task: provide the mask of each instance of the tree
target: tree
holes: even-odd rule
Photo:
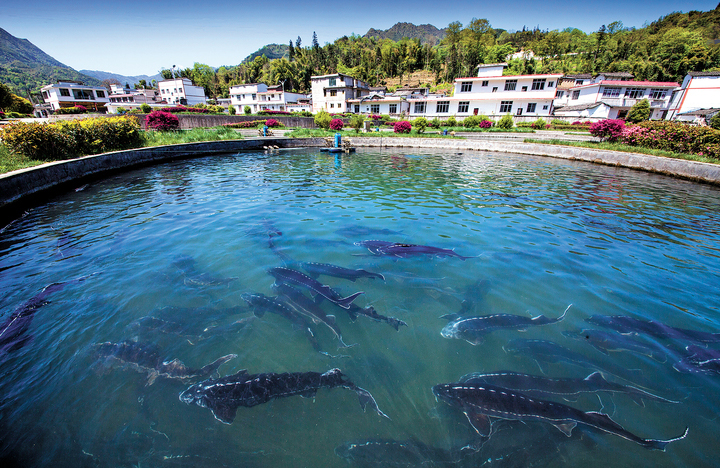
[[[119,85],[121,84],[119,80],[113,78],[109,79],[102,80],[102,84],[105,88],[109,90],[111,89],[111,85]]]
[[[642,100],[633,105],[626,117],[626,121],[633,123],[638,123],[649,119],[651,115],[652,111],[648,99],[642,99]]]
[[[293,61],[295,53],[292,40],[290,40],[289,43],[288,51],[289,61]]]
[[[300,36],[298,36],[296,41],[295,44],[296,49],[301,49],[301,47],[302,41]]]
[[[319,49],[319,45],[317,37],[316,32],[313,32],[312,41],[312,46],[313,50],[317,51]]]
[[[709,124],[713,129],[720,130],[720,112],[716,112],[711,118]]]
[[[6,110],[11,106],[13,102],[13,97],[12,99],[13,94],[9,86],[5,85],[4,83],[0,83],[0,109]]]

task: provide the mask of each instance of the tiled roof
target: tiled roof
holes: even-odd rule
[[[681,87],[677,82],[662,82],[640,81],[631,81],[609,80],[603,80],[599,82],[595,82],[579,85],[572,87],[575,89],[592,87],[593,86],[614,86],[637,87],[673,88]]]
[[[704,76],[720,76],[720,71],[708,71],[704,72],[690,72],[688,73],[689,75],[694,77],[699,76],[703,77]]]
[[[594,108],[603,104],[608,105],[599,101],[594,103],[590,103],[572,106],[558,107],[554,108],[556,112],[561,111],[561,112],[568,111],[579,111]]]

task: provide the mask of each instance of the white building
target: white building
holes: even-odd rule
[[[83,106],[90,110],[101,112],[105,112],[106,106],[109,101],[107,89],[103,87],[87,86],[78,81],[71,81],[67,80],[48,85],[41,88],[41,92],[45,103],[50,105],[51,109],[55,111],[61,108],[67,108],[79,106]]]
[[[668,119],[692,121],[696,120],[698,115],[708,114],[700,111],[704,110],[720,108],[720,72],[690,72],[684,79],[681,88],[675,92],[669,107]]]
[[[282,85],[278,85],[269,87],[261,83],[252,83],[232,86],[229,91],[231,101],[230,102],[236,109],[238,113],[244,112],[245,106],[249,106],[253,113],[265,110],[286,111],[294,111],[300,108],[309,110],[309,105],[297,105],[301,101],[308,100],[308,96],[304,94],[287,92],[282,89]]]
[[[203,87],[194,86],[189,78],[173,78],[171,79],[163,80],[158,83],[160,101],[164,101],[168,104],[173,105],[179,105],[192,106],[198,104],[205,104],[207,100]]]
[[[620,80],[608,80],[606,75],[601,74],[591,81],[575,85],[567,89],[563,95],[555,99],[555,115],[562,117],[578,117],[577,112],[578,106],[593,104],[602,102],[604,106],[596,107],[592,117],[600,119],[623,119],[634,105],[644,99],[648,99],[652,111],[650,119],[655,120],[665,119],[673,92],[680,85],[675,82],[660,82]]]
[[[331,74],[333,75],[311,76],[311,85],[313,113],[324,110],[331,114],[351,111],[348,107],[348,100],[360,98],[369,94],[369,87],[367,83],[349,76],[341,74]]]

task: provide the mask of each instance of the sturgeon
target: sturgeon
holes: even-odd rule
[[[707,349],[695,345],[691,345],[686,348],[688,354],[673,366],[677,371],[683,372],[713,374],[720,374],[720,351],[712,349]]]
[[[622,334],[638,334],[640,333],[662,339],[675,339],[699,343],[713,343],[720,342],[720,333],[706,332],[674,327],[656,321],[637,319],[629,316],[615,315],[617,316],[594,315],[586,319],[587,322],[612,329]]]
[[[97,354],[108,363],[115,361],[123,365],[148,374],[147,385],[152,385],[158,377],[179,380],[184,382],[199,378],[205,378],[213,374],[223,364],[237,357],[236,353],[223,356],[211,363],[198,369],[189,368],[181,361],[176,358],[170,361],[164,361],[161,356],[159,347],[153,344],[145,344],[126,340],[119,343],[106,342],[95,345]]]
[[[303,262],[300,266],[314,278],[323,275],[346,279],[354,282],[359,278],[365,277],[373,279],[378,278],[384,281],[385,277],[381,274],[367,271],[363,269],[351,269],[325,263],[309,262]]]
[[[339,369],[335,368],[324,373],[314,372],[272,373],[249,374],[247,370],[242,370],[235,374],[217,379],[209,379],[189,387],[179,395],[179,399],[187,404],[196,404],[210,409],[216,419],[225,424],[232,424],[236,416],[238,407],[251,407],[269,402],[275,399],[299,395],[306,398],[314,397],[320,388],[346,388],[357,393],[363,412],[368,406],[381,416],[389,417],[379,409],[375,400],[369,392],[355,385]]]
[[[608,381],[600,372],[593,372],[583,379],[565,378],[550,378],[542,376],[506,371],[488,373],[474,373],[466,374],[460,379],[460,383],[477,384],[475,383],[486,384],[503,387],[522,392],[529,396],[544,398],[560,397],[566,399],[580,394],[601,391],[627,394],[639,405],[644,406],[643,399],[658,401],[668,403],[678,403],[678,401],[670,400],[651,393],[635,386],[624,385]]]
[[[312,292],[321,296],[345,309],[349,309],[351,304],[359,295],[364,293],[361,291],[346,297],[341,297],[340,294],[328,286],[320,283],[316,280],[305,274],[293,269],[282,267],[276,267],[268,270],[269,274],[275,277],[276,281],[280,283],[288,283],[304,287],[308,289]]]
[[[560,317],[552,319],[542,315],[531,318],[512,314],[499,314],[471,317],[458,317],[457,314],[451,314],[440,317],[451,320],[441,331],[441,335],[445,338],[450,338],[463,339],[473,345],[478,345],[484,342],[484,335],[496,330],[507,329],[524,330],[531,326],[536,326],[552,324],[562,321],[571,306],[570,304]]]
[[[624,335],[617,333],[591,329],[584,329],[577,332],[563,331],[562,334],[567,337],[577,340],[586,342],[604,354],[608,355],[610,351],[625,350],[650,357],[656,361],[663,362],[666,360],[666,353],[658,346],[654,346],[639,341]]]
[[[539,421],[548,423],[554,426],[569,438],[574,428],[579,424],[592,427],[634,442],[646,448],[664,451],[669,443],[685,438],[689,432],[687,427],[681,436],[663,440],[642,438],[625,429],[605,414],[597,412],[585,412],[564,404],[533,398],[522,393],[489,384],[451,383],[435,385],[432,389],[435,396],[449,404],[460,408],[464,413],[473,427],[481,436],[488,437],[492,434],[492,418],[523,421]]]

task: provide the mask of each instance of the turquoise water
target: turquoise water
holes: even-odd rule
[[[642,438],[669,439],[689,430],[687,438],[669,444],[666,452],[651,451],[623,438],[578,426],[569,438],[546,422],[499,422],[486,445],[437,466],[609,466],[712,466],[718,461],[719,374],[680,373],[672,365],[688,343],[639,335],[635,338],[675,353],[663,361],[630,351],[602,352],[562,333],[597,327],[585,321],[592,315],[627,315],[694,330],[720,333],[720,210],[720,192],[716,188],[628,170],[526,156],[472,152],[458,154],[421,150],[364,150],[342,157],[303,149],[264,153],[241,153],[169,163],[117,175],[54,197],[0,232],[0,323],[49,284],[87,277],[48,296],[49,303],[38,308],[25,334],[33,339],[0,356],[0,455],[4,466],[348,466],[334,449],[348,442],[413,440],[444,452],[473,442],[476,434],[461,411],[433,398],[431,386],[456,381],[466,373],[505,370],[542,375],[535,356],[507,351],[513,339],[547,339],[583,355],[591,364],[554,363],[543,366],[547,376],[584,378],[599,367],[609,381],[638,386],[677,403],[646,401],[644,407],[622,394],[592,393],[564,403],[585,411],[600,411]],[[208,409],[182,403],[177,396],[191,384],[159,377],[150,384],[146,373],[98,358],[96,344],[127,340],[159,347],[164,360],[178,359],[196,369],[230,353],[239,355],[218,368],[223,377],[247,368],[250,373],[341,370],[357,385],[369,391],[390,420],[361,410],[354,391],[321,389],[314,398],[291,397],[239,411],[231,426],[217,421]],[[323,275],[320,280],[344,295],[365,291],[355,302],[408,323],[399,329],[361,317],[353,322],[344,310],[326,301],[322,310],[335,316],[344,341],[358,346],[339,349],[330,328],[313,325],[320,353],[314,349],[305,332],[273,312],[255,319],[240,294],[253,292],[273,296],[273,277],[266,272],[289,258],[296,262],[320,262],[381,273],[386,279],[361,278],[354,282]],[[439,317],[455,313],[558,317],[572,303],[564,321],[543,326],[491,332],[479,346],[439,335],[447,320]],[[374,255],[356,242],[372,239],[453,249],[467,259],[421,255],[403,258]],[[181,334],[133,325],[148,316],[183,326]],[[413,466],[391,462],[368,466]]]

